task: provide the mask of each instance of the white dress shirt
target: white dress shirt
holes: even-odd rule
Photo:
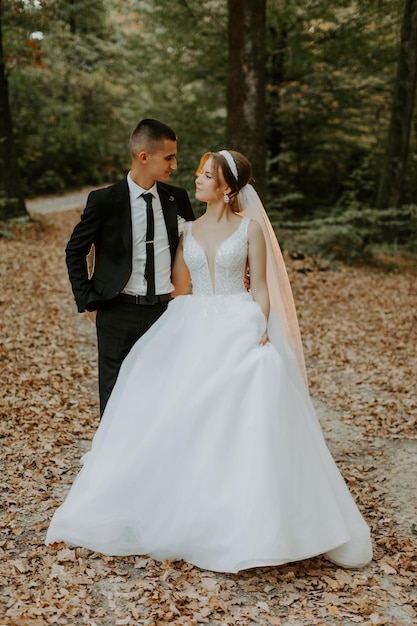
[[[130,197],[132,228],[132,273],[122,292],[132,295],[146,295],[147,282],[144,276],[146,259],[146,203],[142,194],[151,193],[153,197],[152,204],[154,215],[154,226],[155,230],[154,241],[155,269],[155,295],[167,294],[173,292],[173,286],[171,282],[171,255],[165,221],[156,183],[148,190],[143,189],[132,180],[129,172],[127,176]]]

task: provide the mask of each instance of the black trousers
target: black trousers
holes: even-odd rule
[[[98,361],[100,412],[101,417],[116,381],[122,363],[134,344],[152,325],[164,312],[168,306],[168,302],[163,302],[150,305],[144,305],[128,303],[117,301],[109,301],[101,304],[98,310],[96,323],[98,350]]]

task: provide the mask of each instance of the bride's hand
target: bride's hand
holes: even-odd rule
[[[249,272],[247,272],[244,277],[244,284],[247,291],[249,292],[250,290],[251,285],[250,280],[250,276]]]
[[[261,346],[265,345],[268,341],[269,343],[269,339],[267,331],[266,330],[263,334],[259,344]]]

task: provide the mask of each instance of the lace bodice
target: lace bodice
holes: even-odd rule
[[[226,295],[246,292],[244,278],[247,262],[248,247],[247,232],[250,218],[242,218],[240,225],[234,233],[221,243],[216,252],[214,266],[214,285],[212,285],[208,262],[205,252],[192,234],[192,221],[185,224],[183,247],[184,251],[184,259],[190,271],[193,291],[193,295]]]

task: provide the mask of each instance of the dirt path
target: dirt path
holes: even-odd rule
[[[414,275],[389,276],[351,269],[325,272],[306,272],[290,267],[305,345],[312,395],[329,447],[372,530],[375,560],[362,571],[342,570],[318,558],[278,568],[262,568],[235,575],[215,574],[181,563],[159,563],[140,557],[113,559],[81,549],[44,547],[44,538],[49,519],[67,491],[79,467],[78,459],[88,446],[97,426],[95,331],[84,317],[76,314],[66,274],[62,251],[88,195],[86,191],[26,203],[38,222],[17,226],[12,238],[0,240],[0,335],[1,384],[0,396],[2,455],[0,461],[0,486],[2,497],[0,555],[0,625],[5,626],[39,626],[58,624],[77,626],[158,626],[163,624],[225,626],[275,625],[282,626],[409,626],[417,622],[417,543],[410,526],[417,522],[416,475],[417,460],[415,382],[416,363],[414,313],[417,308]]]
[[[95,187],[86,187],[79,190],[59,195],[41,197],[25,201],[27,209],[31,215],[45,215],[52,212],[58,212],[76,209],[82,209],[85,205],[89,192],[97,188]]]

